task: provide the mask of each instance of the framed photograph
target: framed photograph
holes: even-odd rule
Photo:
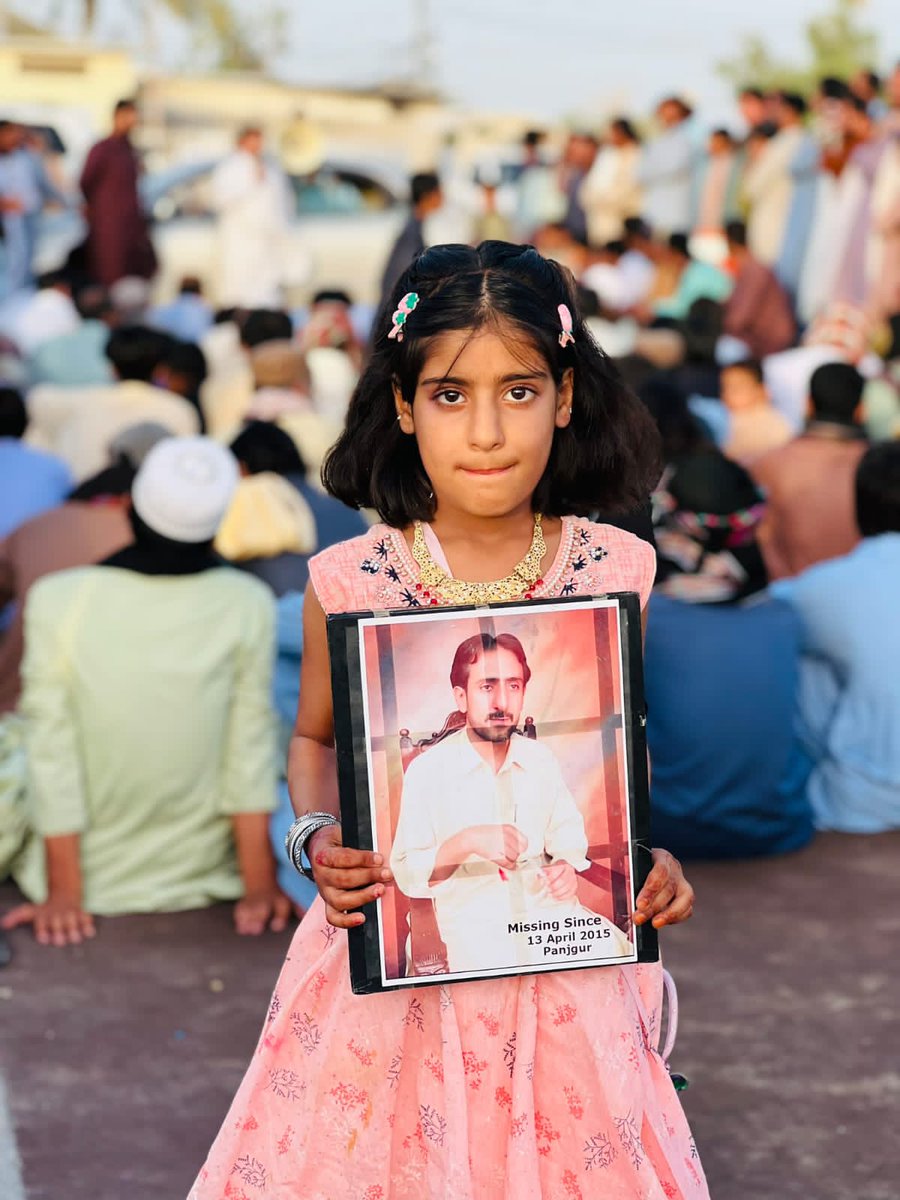
[[[629,592],[604,596],[401,612],[339,614],[328,617],[341,814],[345,844],[381,853],[395,876],[382,899],[365,909],[366,925],[349,931],[351,982],[357,994],[481,978],[657,960],[657,931],[631,922],[635,901],[650,868],[649,803],[639,597]]]

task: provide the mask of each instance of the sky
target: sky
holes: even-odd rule
[[[416,71],[465,108],[531,114],[540,119],[601,118],[615,110],[644,114],[662,92],[684,90],[710,121],[726,120],[734,112],[729,88],[715,73],[716,63],[734,53],[744,33],[763,34],[781,58],[803,58],[805,22],[831,7],[827,0],[387,0],[290,0],[290,49],[277,60],[278,75],[295,83],[363,86]],[[881,34],[882,68],[900,56],[896,0],[863,0],[860,17]],[[105,0],[101,29],[125,36],[136,24],[126,16],[151,0]],[[172,64],[186,56],[187,36],[169,21],[157,22],[155,41],[168,46]],[[70,17],[78,8],[77,0],[12,0],[9,9],[37,14],[52,7]],[[416,10],[425,14],[434,53],[430,68],[414,50]],[[233,0],[247,14],[265,11],[267,0]]]

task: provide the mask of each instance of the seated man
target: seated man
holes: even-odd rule
[[[0,540],[28,519],[61,503],[71,489],[72,481],[68,468],[60,458],[27,445],[23,440],[28,424],[26,408],[20,393],[14,388],[0,387]]]
[[[727,437],[723,448],[727,457],[747,468],[764,454],[790,441],[792,430],[786,418],[773,407],[760,364],[754,360],[745,360],[725,367],[721,373],[721,400],[730,417]]]
[[[266,587],[222,562],[212,553],[212,539],[237,483],[238,467],[228,451],[206,439],[171,439],[156,444],[140,468],[132,490],[134,543],[97,566],[78,568],[45,578],[32,589],[27,605],[22,704],[32,834],[11,873],[29,900],[5,916],[3,928],[33,923],[39,941],[60,946],[94,934],[93,916],[188,909],[236,899],[235,924],[241,934],[285,927],[290,902],[278,891],[268,837],[268,815],[276,802],[275,728],[270,699],[274,642],[274,605]]]
[[[740,221],[729,222],[726,228],[729,256],[735,268],[735,287],[724,308],[723,333],[743,345],[744,354],[760,359],[784,350],[793,345],[796,339],[797,329],[789,297],[773,271],[753,256],[747,246],[746,228]]]
[[[645,684],[648,716],[647,733],[653,767],[651,783],[653,841],[664,841],[681,858],[738,858],[794,851],[806,844],[813,835],[812,818],[804,790],[810,766],[794,734],[792,716],[799,660],[799,623],[785,604],[770,602],[740,606],[685,603],[657,593],[651,599],[645,651]]]
[[[26,399],[31,425],[30,440],[58,454],[67,462],[78,483],[106,466],[108,445],[119,432],[140,422],[156,422],[178,437],[198,433],[200,425],[196,409],[185,399],[152,384],[154,374],[167,352],[169,340],[165,334],[138,326],[116,329],[107,342],[106,353],[115,373],[115,382],[86,388],[43,385],[32,388]]]
[[[860,539],[855,516],[855,473],[867,446],[861,421],[864,380],[856,368],[844,362],[831,362],[817,368],[810,379],[808,422],[802,434],[753,462],[751,473],[767,496],[767,509],[759,531],[759,541],[771,580],[797,575],[817,562],[849,553]]]
[[[802,670],[798,701],[799,732],[814,763],[807,791],[818,828],[867,834],[900,827],[900,625],[897,615],[900,592],[900,443],[890,442],[871,448],[860,462],[856,477],[856,515],[863,541],[846,556],[815,565],[795,579],[778,581],[770,590],[775,597],[789,602],[802,623]]]

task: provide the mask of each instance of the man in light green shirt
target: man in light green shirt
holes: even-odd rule
[[[33,921],[39,941],[60,945],[93,935],[92,915],[180,910],[239,899],[234,915],[239,933],[284,927],[291,907],[277,887],[266,827],[276,800],[275,724],[270,702],[274,649],[274,600],[265,585],[218,560],[210,542],[232,495],[238,472],[230,453],[205,438],[169,438],[150,451],[133,488],[135,543],[103,564],[57,573],[34,586],[26,607],[22,697],[29,784],[29,821],[34,834],[12,872],[29,901],[3,919],[5,928]]]

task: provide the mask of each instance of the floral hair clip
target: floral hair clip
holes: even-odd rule
[[[403,341],[403,330],[409,316],[416,308],[420,299],[419,295],[413,291],[404,295],[392,316],[392,328],[387,336],[391,339]]]
[[[574,344],[575,340],[573,333],[573,320],[572,315],[568,307],[564,304],[558,305],[558,312],[562,328],[562,331],[559,336],[559,344],[564,349],[570,342]]]

